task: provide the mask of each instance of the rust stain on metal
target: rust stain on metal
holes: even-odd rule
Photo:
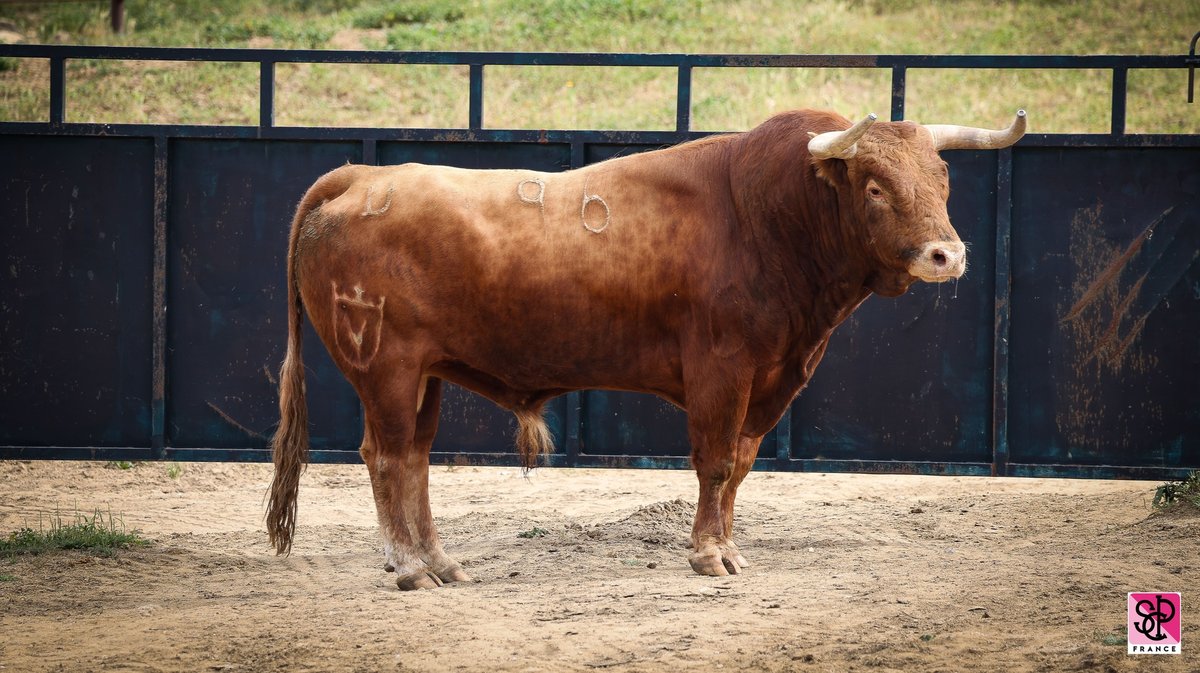
[[[1134,284],[1132,288],[1114,308],[1111,319],[1103,332],[1099,335],[1095,347],[1090,353],[1087,360],[1091,360],[1096,358],[1113,354],[1118,346],[1122,354],[1136,334],[1136,330],[1122,339],[1118,334],[1123,318],[1127,315],[1130,306],[1137,297],[1145,280],[1144,274]]]
[[[1072,269],[1071,295],[1077,297],[1058,323],[1065,332],[1063,355],[1068,375],[1055,381],[1064,404],[1059,405],[1056,414],[1056,424],[1071,446],[1088,449],[1117,442],[1132,446],[1136,427],[1161,422],[1163,410],[1160,403],[1145,396],[1127,398],[1128,408],[1108,409],[1106,392],[1115,382],[1130,377],[1137,378],[1154,371],[1159,365],[1158,356],[1137,347],[1138,338],[1149,314],[1129,315],[1142,293],[1146,272],[1129,281],[1130,266],[1142,272],[1145,260],[1132,264],[1162,218],[1156,219],[1124,248],[1109,241],[1103,234],[1103,206],[1099,205],[1080,211],[1071,223],[1069,258]],[[1099,437],[1097,427],[1112,426],[1112,413],[1126,420],[1124,437]],[[1101,273],[1091,276],[1088,272],[1102,264]]]
[[[1098,297],[1102,290],[1118,277],[1121,272],[1142,247],[1144,243],[1152,234],[1155,222],[1146,227],[1140,235],[1128,246],[1124,252],[1113,260],[1097,277],[1087,288],[1084,293],[1063,318],[1064,322],[1076,319],[1088,305],[1092,304]]]

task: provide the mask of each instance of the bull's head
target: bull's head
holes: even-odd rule
[[[1012,145],[1023,136],[1026,126],[1025,112],[1021,109],[1009,129],[997,131],[950,125],[920,125],[912,122],[878,123],[873,113],[847,130],[812,134],[807,150],[817,162],[819,174],[839,191],[842,207],[850,210],[848,219],[864,228],[855,235],[865,246],[875,269],[867,282],[871,290],[891,297],[903,293],[913,281],[941,282],[961,277],[966,269],[966,247],[950,223],[946,208],[949,195],[948,168],[937,152],[946,149],[998,149]]]

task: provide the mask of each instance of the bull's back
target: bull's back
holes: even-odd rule
[[[315,296],[338,284],[351,299],[360,289],[364,304],[384,303],[383,320],[389,331],[438,351],[430,357],[448,359],[482,371],[502,373],[506,381],[523,387],[627,386],[669,375],[655,370],[677,360],[677,335],[687,316],[706,262],[694,253],[706,234],[692,206],[699,196],[678,185],[664,187],[626,163],[614,162],[558,175],[517,170],[479,171],[412,164],[359,171],[350,187],[320,208],[327,229],[316,243],[325,254],[311,256],[302,273]]]

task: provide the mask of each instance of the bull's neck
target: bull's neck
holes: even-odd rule
[[[864,254],[850,233],[855,229],[844,219],[852,216],[851,204],[840,198],[838,191],[816,175],[800,137],[807,137],[791,128],[788,133],[765,133],[761,126],[736,138],[731,153],[731,190],[746,243],[754,248],[769,286],[780,289],[781,297],[788,302],[794,328],[807,339],[824,340],[870,293],[866,286],[870,270]]]

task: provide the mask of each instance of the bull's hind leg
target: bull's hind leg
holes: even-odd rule
[[[364,396],[366,419],[362,456],[369,469],[385,550],[385,566],[398,574],[397,585],[404,590],[436,587],[445,582],[466,580],[470,577],[444,553],[431,513],[428,490],[429,452],[436,431],[441,398],[441,380],[430,378],[410,386],[396,385],[408,377],[400,376],[375,395]]]
[[[446,555],[432,517],[428,488],[429,457],[438,426],[442,393],[442,379],[428,376],[417,416],[414,441],[416,454],[421,456],[421,474],[410,476],[410,483],[421,492],[414,501],[420,504],[419,510],[412,513],[419,526],[419,555],[442,582],[470,581],[470,577],[459,564]]]

